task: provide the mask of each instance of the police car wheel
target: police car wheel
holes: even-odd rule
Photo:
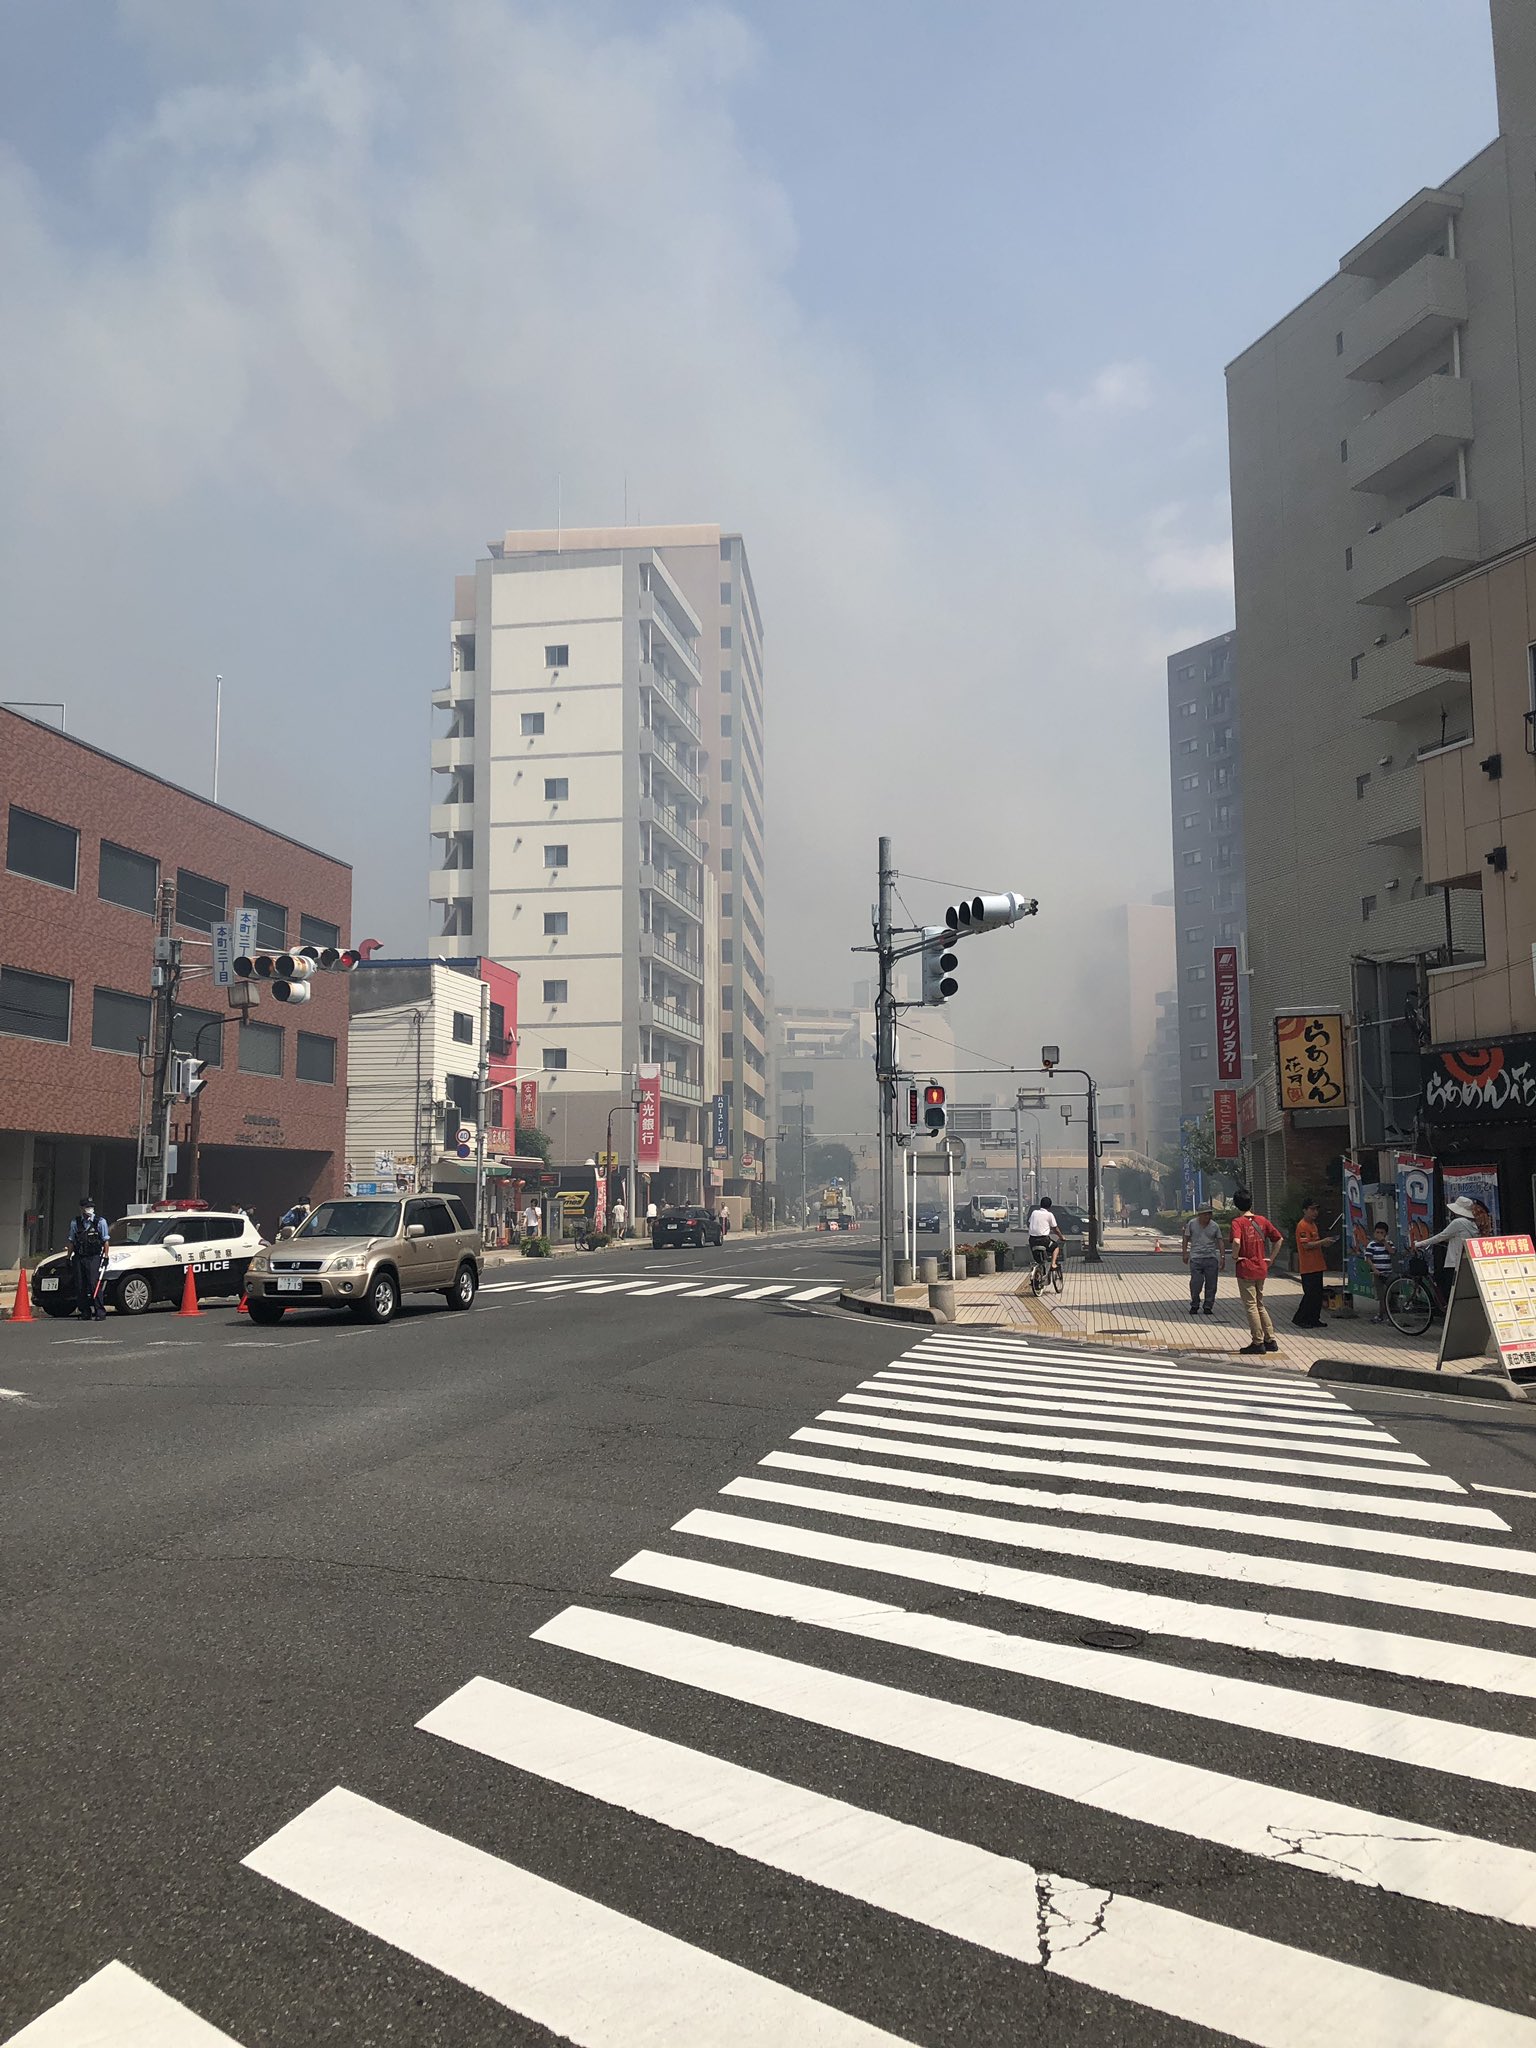
[[[111,1305],[118,1314],[135,1315],[143,1313],[150,1305],[152,1298],[152,1290],[148,1279],[140,1273],[130,1273],[121,1280],[112,1291]]]

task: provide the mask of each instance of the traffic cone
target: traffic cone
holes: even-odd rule
[[[249,1316],[248,1302],[246,1293],[242,1285],[237,1311],[237,1315]]]
[[[1153,1250],[1155,1254],[1161,1253],[1162,1249],[1160,1234],[1155,1239]]]
[[[14,1322],[30,1322],[34,1320],[31,1304],[27,1272],[24,1266],[20,1269],[11,1319]]]
[[[193,1267],[189,1265],[186,1270],[181,1304],[178,1313],[182,1316],[199,1316],[201,1312],[197,1299]]]

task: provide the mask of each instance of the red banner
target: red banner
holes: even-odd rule
[[[1223,1081],[1241,1081],[1243,1065],[1237,947],[1219,946],[1214,949],[1214,981],[1218,1067],[1218,1078]]]
[[[531,1129],[537,1129],[539,1108],[539,1085],[536,1080],[524,1079],[518,1085],[518,1102],[517,1119],[520,1124]]]
[[[639,1098],[636,1126],[636,1165],[644,1171],[654,1170],[660,1166],[660,1068],[658,1064],[642,1064],[637,1069]]]
[[[1220,1160],[1237,1160],[1241,1154],[1238,1129],[1237,1092],[1232,1089],[1215,1089],[1213,1093],[1214,1154]]]
[[[1258,1129],[1257,1087],[1252,1087],[1242,1092],[1238,1099],[1238,1132],[1240,1140],[1245,1140],[1255,1135]]]

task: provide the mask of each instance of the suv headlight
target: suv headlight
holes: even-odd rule
[[[355,1270],[362,1262],[356,1253],[340,1252],[327,1259],[322,1270],[327,1272]]]

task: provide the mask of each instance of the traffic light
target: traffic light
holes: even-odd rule
[[[238,956],[231,962],[231,972],[237,981],[271,981],[274,1000],[288,1004],[302,1004],[312,999],[309,981],[318,972],[352,972],[360,964],[362,956],[357,950],[306,945],[276,955],[265,953]]]
[[[1014,892],[981,893],[950,906],[945,913],[949,927],[955,933],[980,933],[1015,924],[1019,919],[1038,914],[1038,900],[1025,898]]]
[[[927,1006],[943,1004],[958,992],[958,982],[953,976],[958,964],[957,955],[951,950],[954,934],[952,927],[925,927],[922,960],[922,1003]]]
[[[944,1136],[947,1124],[946,1091],[942,1085],[930,1082],[924,1086],[922,1093],[924,1125],[929,1136],[937,1139]]]
[[[172,1093],[190,1102],[206,1084],[206,1077],[203,1072],[205,1062],[196,1056],[173,1054],[172,1069]]]

